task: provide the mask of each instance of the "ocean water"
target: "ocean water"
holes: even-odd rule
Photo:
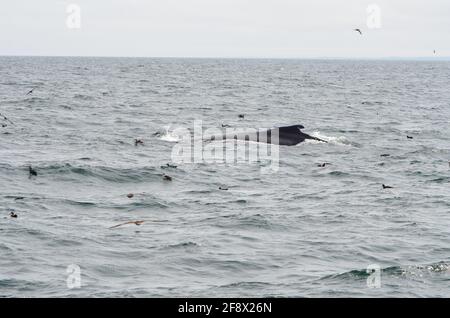
[[[12,122],[0,117],[0,155],[0,297],[210,297],[214,296],[235,297],[450,297],[450,61],[386,61],[195,59],[0,57],[0,112]],[[260,161],[221,165],[217,163],[179,163],[170,168],[172,150],[181,140],[174,132],[177,127],[192,128],[195,120],[202,120],[204,128],[240,127],[253,128],[303,124],[305,132],[324,139],[329,143],[308,142],[292,147],[280,147],[278,171],[262,174]],[[129,224],[111,229],[115,224],[143,220],[142,225]],[[38,176],[29,179],[28,166],[36,169]],[[141,138],[145,144],[135,146],[134,138]],[[163,174],[171,175],[172,181],[163,180]],[[394,187],[383,190],[382,183]],[[19,217],[9,217],[13,210]],[[371,274],[367,267],[378,269]]]

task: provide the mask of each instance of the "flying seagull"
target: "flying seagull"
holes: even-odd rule
[[[362,31],[358,28],[353,30],[360,33],[360,35],[362,35]]]
[[[139,226],[146,222],[151,222],[156,223],[163,222],[167,222],[167,220],[156,220],[149,219],[145,220],[141,220],[131,221],[125,222],[108,228],[111,229],[112,229],[127,225],[133,224],[137,226]]]
[[[138,226],[144,223],[146,221],[130,221],[128,222],[123,223],[110,227],[110,229],[111,229],[126,225],[130,224],[134,224]]]
[[[0,117],[3,117],[4,120],[14,125],[14,123],[8,118],[4,115],[0,113]]]

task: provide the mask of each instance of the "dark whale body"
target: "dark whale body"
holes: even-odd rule
[[[292,146],[296,145],[308,139],[313,140],[319,141],[327,143],[326,141],[309,135],[302,132],[301,129],[305,128],[301,125],[294,125],[292,126],[281,127],[273,128],[268,130],[248,131],[238,131],[234,133],[229,134],[225,134],[222,136],[212,136],[210,140],[227,140],[231,139],[249,141],[260,142],[279,145]]]

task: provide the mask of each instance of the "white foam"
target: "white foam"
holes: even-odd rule
[[[331,144],[340,145],[351,146],[351,142],[347,140],[347,138],[343,136],[327,136],[323,134],[319,131],[315,131],[310,135],[312,136],[326,141]],[[305,140],[306,143],[318,144],[322,142],[319,141],[313,140]]]
[[[182,138],[182,136],[178,135],[175,131],[171,130],[173,131],[170,130],[170,126],[166,126],[168,127],[165,127],[165,132],[161,134],[160,139],[164,141],[171,142],[179,142]]]

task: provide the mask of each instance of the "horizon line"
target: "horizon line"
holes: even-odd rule
[[[450,60],[450,56],[391,56],[369,57],[364,57],[348,56],[344,57],[340,56],[324,56],[292,57],[248,56],[139,56],[103,55],[36,55],[20,54],[16,55],[4,54],[0,54],[0,57],[58,57],[81,58],[138,58],[161,59],[244,59],[276,60]]]

